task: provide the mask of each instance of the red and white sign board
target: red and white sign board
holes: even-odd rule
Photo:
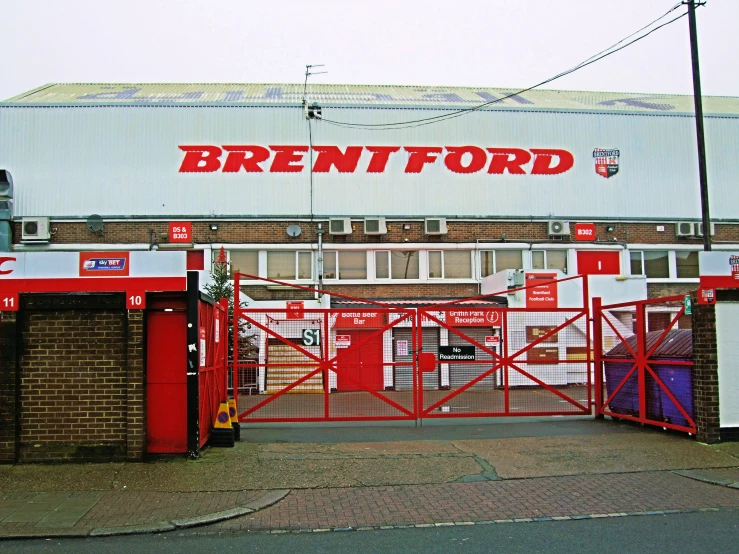
[[[146,291],[126,291],[126,309],[130,310],[141,309],[146,309]]]
[[[536,308],[549,309],[558,307],[558,285],[556,281],[557,277],[557,273],[526,273],[525,280],[525,287],[532,287],[526,289],[526,308]],[[542,284],[537,283],[542,282]]]
[[[500,342],[500,337],[498,336],[485,336],[484,343],[485,346],[489,348],[493,348],[499,346]]]
[[[409,347],[408,349],[409,344],[407,340],[396,340],[396,355],[400,357],[401,356],[407,356],[409,352]]]
[[[130,271],[130,261],[129,252],[79,252],[79,258],[80,262],[79,269],[79,277],[125,277],[129,275]]]
[[[304,319],[304,301],[286,301],[286,319]]]
[[[336,335],[335,340],[335,348],[348,348],[351,344],[351,335]]]
[[[199,330],[200,356],[199,365],[201,367],[206,367],[206,330],[204,327],[200,327]]]
[[[446,312],[446,323],[451,326],[456,327],[477,327],[502,326],[502,314],[501,310],[493,309],[472,309],[457,309]]]
[[[383,312],[365,312],[358,311],[354,312],[337,312],[334,327],[338,329],[357,328],[378,329],[386,325],[386,314]]]
[[[700,288],[699,286],[698,291],[698,304],[715,304],[716,299],[715,290],[711,288],[707,289]]]
[[[51,292],[116,292],[139,291],[182,291],[187,289],[186,253],[182,251],[133,251],[129,252],[20,252],[0,258],[0,293],[13,292],[28,293]]]
[[[19,294],[16,292],[12,292],[8,293],[0,293],[0,312],[5,311],[9,311],[11,312],[18,311],[19,307]]]
[[[705,289],[722,289],[739,288],[739,252],[711,252],[700,251],[699,256],[700,280],[700,288]]]
[[[192,242],[192,222],[169,222],[169,243],[188,243]]]
[[[576,241],[596,241],[595,223],[576,223],[574,227],[575,229],[574,237]]]

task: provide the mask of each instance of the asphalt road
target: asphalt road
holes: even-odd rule
[[[739,509],[724,509],[719,511],[584,520],[381,530],[314,533],[264,534],[233,533],[217,534],[202,528],[188,532],[93,539],[65,539],[0,541],[0,551],[18,553],[84,553],[129,554],[137,552],[158,553],[219,553],[346,552],[356,554],[380,552],[384,554],[413,552],[440,553],[462,552],[467,553],[567,553],[616,552],[620,554],[701,553],[736,554],[739,534]]]

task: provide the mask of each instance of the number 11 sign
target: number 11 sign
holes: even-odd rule
[[[18,311],[19,307],[19,293],[0,293],[0,311],[12,311],[10,312]]]

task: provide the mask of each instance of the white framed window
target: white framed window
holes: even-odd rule
[[[375,279],[390,279],[390,251],[375,251]]]
[[[419,251],[415,250],[407,251],[390,251],[390,273],[391,279],[420,279],[420,274]]]
[[[676,274],[677,278],[699,278],[699,251],[684,251],[675,251],[676,263]]]
[[[232,279],[234,273],[237,272],[249,275],[259,276],[259,252],[255,250],[255,251],[231,250],[229,253],[230,269]],[[218,252],[214,250],[214,263],[217,258]]]
[[[523,250],[500,249],[498,250],[484,250],[480,251],[480,276],[485,277],[506,269],[523,269]]]
[[[312,280],[312,253],[309,251],[267,251],[267,277],[271,279],[284,280]]]
[[[643,251],[638,250],[630,252],[631,275],[644,275],[648,278],[670,278],[670,265],[669,256],[670,252],[666,250],[645,250]]]
[[[467,250],[443,250],[436,251],[432,250],[428,252],[428,275],[429,279],[463,279],[472,277],[471,258],[471,251]]]
[[[567,250],[532,250],[531,255],[531,269],[555,269],[567,274]]]
[[[342,280],[357,279],[367,279],[367,251],[323,251],[323,279],[338,279]]]

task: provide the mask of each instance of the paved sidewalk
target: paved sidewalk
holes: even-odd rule
[[[551,419],[544,421],[510,421],[497,424],[411,428],[365,427],[243,430],[241,442],[231,449],[207,449],[197,462],[180,458],[133,464],[128,463],[0,466],[0,538],[19,537],[85,536],[164,531],[203,525],[210,531],[289,531],[464,523],[551,518],[572,518],[652,512],[739,507],[739,442],[708,447],[685,436],[604,421]]]

